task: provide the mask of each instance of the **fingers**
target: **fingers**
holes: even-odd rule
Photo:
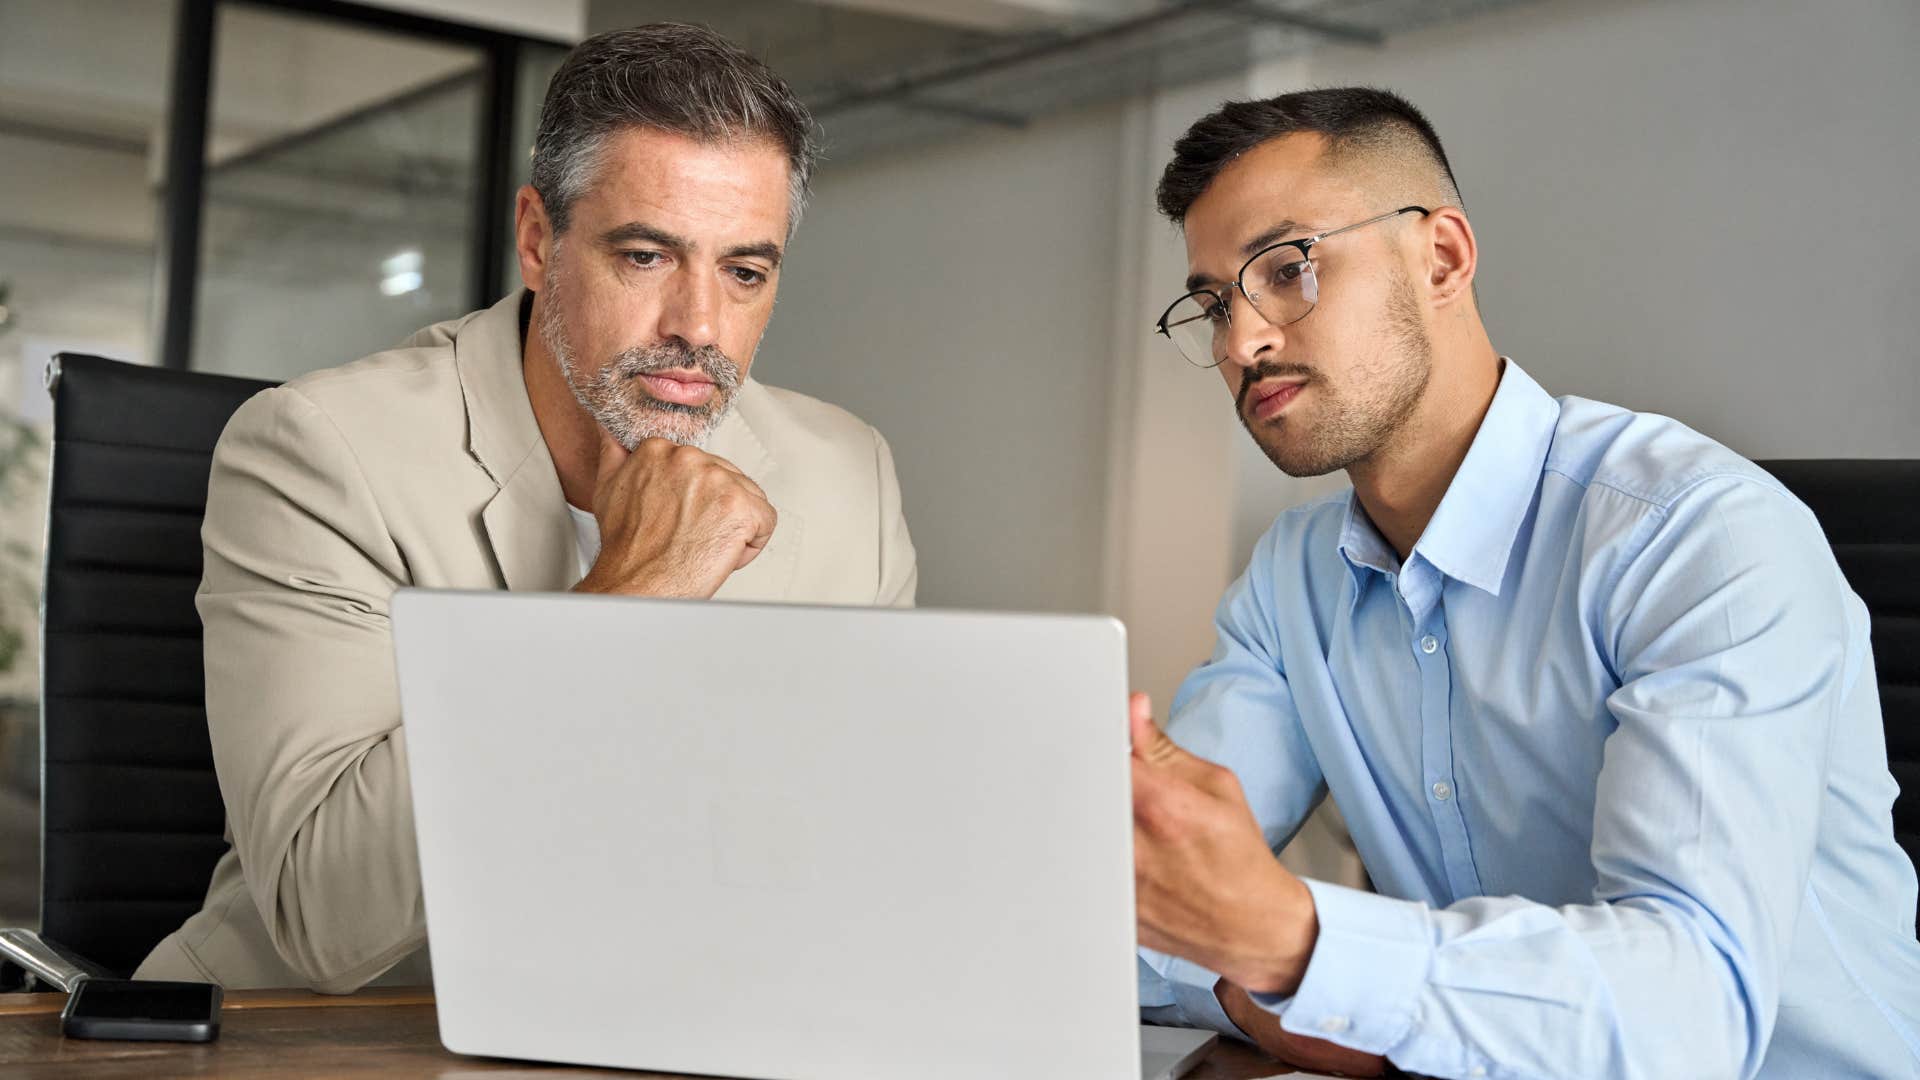
[[[723,457],[702,451],[712,463],[739,477],[747,478],[747,474],[736,465]]]
[[[766,504],[771,510],[771,504],[763,488],[753,479],[729,465],[737,479],[738,483],[753,495],[760,502]]]
[[[1129,700],[1129,722],[1133,753],[1142,760],[1159,767],[1178,767],[1195,760],[1164,734],[1152,717],[1150,699],[1145,693],[1134,693]]]
[[[731,462],[703,450],[658,437],[642,439],[629,450],[604,429],[597,431],[595,511],[602,527],[602,560],[615,568],[595,577],[595,590],[657,596],[711,597],[730,575],[751,563],[770,543],[779,515],[761,485]]]
[[[771,504],[762,486],[729,460],[696,448],[656,437],[643,440],[634,450],[629,451],[604,429],[600,427],[597,483],[603,481],[636,453],[667,469],[692,470],[696,473],[703,467],[715,468],[729,480],[740,485],[756,499]]]
[[[746,493],[748,498],[744,500],[744,509],[751,519],[750,530],[735,566],[736,571],[750,564],[769,543],[777,524],[778,514],[762,487],[742,470],[726,459],[715,455],[707,455],[708,460],[726,472],[733,483]]]
[[[596,425],[598,436],[598,459],[596,477],[596,488],[623,465],[630,455],[629,451],[603,427]]]
[[[1129,721],[1133,755],[1136,761],[1216,796],[1239,801],[1244,798],[1231,771],[1191,754],[1167,736],[1152,718],[1150,700],[1145,693],[1134,693],[1129,700]]]
[[[1129,727],[1133,745],[1137,748],[1150,743],[1155,727],[1152,716],[1152,705],[1150,695],[1136,691],[1129,695]]]
[[[709,453],[705,455],[710,462],[736,477],[748,490],[763,501],[769,501],[762,487],[750,476],[729,460]]]
[[[1182,943],[1160,932],[1143,922],[1137,926],[1136,940],[1139,945],[1152,950],[1170,955],[1177,955]]]
[[[777,511],[761,494],[749,501],[749,509],[753,516],[753,531],[742,549],[735,567],[736,571],[751,563],[769,543],[777,524]]]
[[[1143,812],[1164,788],[1165,780],[1136,755],[1130,759],[1131,776],[1134,814],[1137,822],[1143,816]]]
[[[1205,794],[1183,778],[1154,767],[1136,756],[1131,760],[1132,782],[1132,808],[1136,828],[1145,830],[1156,837],[1172,837],[1189,831],[1206,815]]]
[[[1158,763],[1137,752],[1130,757],[1132,805],[1135,824],[1158,837],[1176,840],[1237,828],[1243,823],[1257,831],[1257,824],[1232,771],[1186,753],[1167,739],[1173,757]]]

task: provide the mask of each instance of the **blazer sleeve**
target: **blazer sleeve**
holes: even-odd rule
[[[389,597],[410,578],[350,445],[323,411],[295,388],[277,388],[253,397],[232,418],[215,451],[202,533],[205,567],[196,602],[204,625],[207,714],[219,782],[244,877],[278,954],[318,992],[347,993],[361,987],[425,942],[425,924],[389,625]]]
[[[879,586],[875,605],[906,608],[914,606],[917,587],[917,559],[901,504],[898,480],[890,448],[884,437],[875,429],[873,433],[878,473],[880,544]]]

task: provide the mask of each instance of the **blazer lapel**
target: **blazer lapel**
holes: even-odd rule
[[[543,441],[481,512],[485,533],[506,587],[514,591],[563,591],[573,586],[580,576],[578,539]]]
[[[779,464],[759,432],[767,425],[755,425],[771,405],[764,388],[749,379],[742,386],[734,409],[714,432],[707,446],[710,452],[731,462],[762,486],[779,515],[773,538],[752,563],[731,575],[716,594],[716,600],[776,601],[789,597],[805,537],[805,523],[792,505],[784,504]]]
[[[468,450],[501,488],[480,514],[484,531],[506,588],[516,591],[559,591],[571,587],[579,577],[577,542],[556,472],[530,405],[524,381],[520,330],[523,308],[531,299],[524,289],[515,292],[461,326],[454,337],[455,359],[468,416]]]

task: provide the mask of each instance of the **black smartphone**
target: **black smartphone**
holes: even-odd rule
[[[63,1034],[73,1038],[161,1041],[207,1042],[217,1038],[222,1000],[222,987],[212,983],[87,979],[72,992],[61,1016]]]

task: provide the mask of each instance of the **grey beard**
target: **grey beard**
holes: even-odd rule
[[[558,324],[557,308],[550,294],[539,328],[543,341],[554,356],[567,385],[581,406],[624,447],[631,451],[649,437],[704,449],[713,432],[730,412],[741,381],[738,366],[715,345],[694,348],[679,342],[627,349],[591,375],[580,371],[575,354]],[[698,368],[715,385],[712,399],[702,407],[659,401],[648,394],[635,380],[638,375],[689,367]]]

